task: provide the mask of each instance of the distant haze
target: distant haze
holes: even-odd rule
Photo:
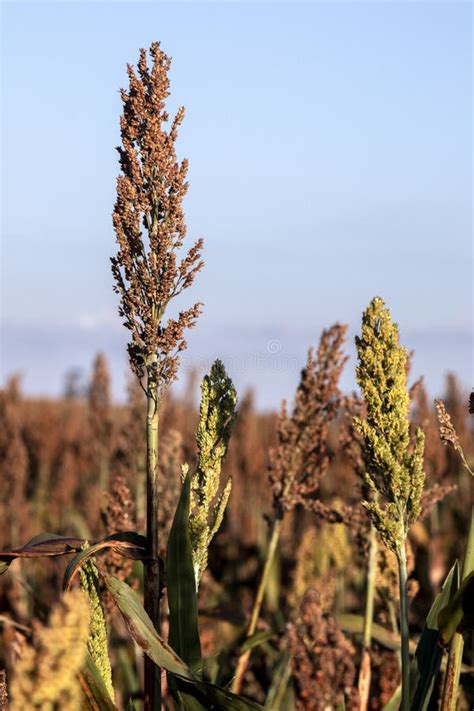
[[[321,329],[337,320],[350,324],[348,349],[351,353],[362,310],[376,293],[385,299],[401,329],[402,342],[415,352],[413,378],[423,373],[431,394],[440,392],[446,370],[456,371],[466,389],[473,386],[472,139],[472,7],[470,3],[245,3],[9,2],[2,4],[2,141],[1,376],[23,371],[25,392],[59,395],[67,371],[76,366],[87,376],[95,352],[105,351],[113,371],[115,396],[122,397],[128,369],[125,350],[127,333],[120,323],[108,260],[116,248],[110,217],[114,200],[121,105],[117,89],[126,84],[125,64],[137,62],[138,50],[157,39],[172,57],[170,111],[184,103],[186,115],[177,150],[190,161],[190,187],[186,203],[189,240],[204,236],[206,266],[180,305],[202,300],[206,306],[183,357],[183,370],[207,368],[216,356],[224,359],[240,390],[253,385],[259,407],[276,407],[282,397],[291,397],[308,345],[316,345]],[[342,382],[346,388],[354,388],[353,357]]]

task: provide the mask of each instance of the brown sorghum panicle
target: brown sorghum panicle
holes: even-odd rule
[[[347,327],[336,323],[330,329],[323,331],[316,356],[311,349],[308,354],[307,363],[302,373],[291,415],[286,412],[286,403],[283,403],[278,424],[278,444],[271,450],[269,475],[273,490],[275,512],[290,510],[300,504],[317,512],[324,506],[314,498],[322,477],[327,471],[330,460],[327,440],[329,425],[337,414],[341,400],[341,395],[338,385],[341,372],[347,359],[342,350]]]
[[[161,49],[159,43],[152,43],[150,50],[153,65],[148,68],[146,51],[141,49],[137,70],[128,64],[129,88],[121,91],[123,110],[120,124],[122,144],[119,148],[121,171],[117,184],[117,198],[113,214],[113,220],[119,251],[111,261],[116,284],[115,289],[121,296],[120,314],[131,333],[131,340],[128,347],[132,370],[141,377],[146,369],[159,388],[175,379],[179,351],[185,348],[184,331],[193,325],[200,312],[200,305],[196,304],[163,324],[163,317],[169,302],[192,283],[196,273],[203,265],[200,256],[203,240],[198,240],[181,261],[177,261],[176,252],[182,247],[186,231],[182,204],[188,185],[186,181],[187,161],[177,162],[175,143],[179,127],[184,117],[184,109],[180,108],[167,130],[169,118],[164,104],[169,94],[169,79],[170,59]]]
[[[355,686],[356,670],[354,661],[355,649],[351,642],[344,634],[333,616],[323,611],[318,594],[315,590],[308,590],[301,604],[297,619],[288,625],[288,649],[293,658],[293,673],[296,696],[296,711],[325,711],[329,708],[335,708],[344,698],[346,710],[355,711],[358,707],[358,694]]]

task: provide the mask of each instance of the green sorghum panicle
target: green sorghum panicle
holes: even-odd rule
[[[384,542],[394,552],[404,544],[408,529],[420,514],[420,504],[425,476],[423,470],[424,436],[420,428],[416,431],[413,446],[410,441],[409,418],[409,397],[406,381],[407,351],[399,343],[398,326],[392,322],[389,311],[380,297],[375,297],[363,314],[361,336],[356,338],[358,365],[356,371],[357,381],[363,393],[366,406],[366,419],[354,418],[355,427],[362,439],[367,463],[366,479],[375,496],[364,504]]]
[[[80,572],[80,576],[81,586],[89,599],[90,607],[90,627],[87,645],[92,658],[97,668],[100,673],[111,699],[114,699],[114,691],[112,681],[112,674],[110,661],[108,653],[108,644],[107,631],[104,611],[101,603],[99,591],[99,577],[97,568],[93,559],[89,558],[82,566]]]
[[[216,360],[209,374],[204,377],[201,387],[200,417],[196,437],[198,449],[198,465],[191,482],[191,499],[190,530],[193,552],[193,560],[197,585],[207,564],[209,544],[221,524],[231,488],[231,481],[229,477],[220,494],[222,464],[225,457],[232,428],[235,418],[237,396],[233,384],[220,360]]]

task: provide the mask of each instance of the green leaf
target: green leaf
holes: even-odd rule
[[[185,479],[169,536],[167,552],[167,588],[170,620],[169,643],[182,660],[200,675],[202,670],[201,649],[198,628],[198,612],[196,582],[193,565],[191,541],[189,530],[190,489],[191,481],[189,473]]]
[[[257,703],[235,694],[223,688],[204,681],[186,679],[173,675],[174,680],[185,709],[191,711],[200,708],[189,701],[198,701],[206,711],[247,711],[258,710],[263,711],[264,707]]]
[[[442,644],[445,646],[449,645],[455,633],[466,628],[471,629],[474,625],[474,572],[471,572],[463,581],[455,594],[448,604],[439,612],[438,621]]]
[[[87,559],[101,551],[111,548],[116,551],[129,558],[136,560],[143,560],[146,556],[147,541],[145,537],[133,531],[126,531],[113,534],[101,540],[91,544],[90,546],[80,551],[69,563],[65,571],[63,579],[63,589],[68,590],[74,577]]]
[[[454,711],[457,705],[457,700],[459,693],[459,684],[462,661],[464,642],[462,634],[456,633],[458,629],[469,624],[469,616],[472,624],[472,601],[469,605],[469,597],[465,595],[470,589],[472,598],[472,585],[469,581],[474,570],[474,505],[471,510],[471,521],[463,564],[460,587],[450,604],[450,609],[441,611],[438,620],[443,641],[450,639],[447,668],[444,680],[441,705],[447,711]]]
[[[459,571],[457,561],[450,571],[440,591],[436,597],[428,614],[411,664],[410,673],[410,711],[425,711],[429,703],[437,676],[439,671],[443,654],[443,650],[439,643],[440,632],[438,626],[438,616],[440,611],[452,598],[455,594],[459,584]]]
[[[12,559],[5,560],[0,558],[0,575],[3,575],[8,569],[12,561]]]
[[[262,644],[266,641],[276,636],[276,632],[272,630],[267,630],[258,632],[251,636],[245,639],[240,648],[240,651],[243,652],[250,650]]]
[[[383,708],[382,711],[398,711],[400,706],[401,694],[401,686],[398,686],[391,698]]]
[[[281,656],[272,675],[272,681],[266,698],[265,707],[274,711],[281,711],[289,681],[291,677],[292,665],[292,657],[288,652],[284,652]]]
[[[372,638],[387,649],[396,650],[400,649],[400,636],[388,630],[381,625],[373,622],[372,629]],[[336,619],[343,630],[351,634],[363,634],[364,617],[360,615],[346,613],[336,614]],[[410,639],[410,653],[413,654],[416,648],[416,643]]]
[[[207,711],[241,711],[262,710],[264,707],[212,684],[199,680],[196,675],[175,652],[161,637],[154,628],[152,622],[144,609],[138,596],[127,584],[104,573],[103,577],[105,584],[115,601],[134,640],[157,665],[169,672],[183,706],[188,711],[201,711],[201,706]]]
[[[456,594],[450,602],[440,613],[438,619],[442,641],[447,646],[452,639],[456,631],[460,631],[465,628],[471,629],[474,625],[474,582],[473,578],[474,574],[474,506],[471,512],[471,520],[462,569],[461,584]]]
[[[461,578],[462,581],[466,579],[470,573],[474,571],[474,505],[471,511],[471,518],[469,531],[463,563]]]
[[[176,690],[176,679],[177,678],[173,677],[172,682],[174,690],[174,693],[179,702],[181,711],[207,711],[206,707],[198,701],[195,697],[184,692],[180,692]],[[168,679],[170,680],[171,675],[168,675]]]
[[[114,599],[134,640],[155,663],[166,670],[190,679],[194,677],[194,673],[156,631],[151,620],[142,605],[139,597],[126,583],[104,573],[103,578],[108,590]]]
[[[90,654],[88,652],[85,665],[81,671],[80,678],[81,682],[81,686],[90,708],[96,711],[117,711],[117,708],[113,702],[106,688],[102,677]]]

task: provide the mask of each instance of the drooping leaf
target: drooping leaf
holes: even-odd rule
[[[90,654],[87,654],[86,663],[83,668],[80,675],[80,681],[88,706],[95,711],[117,711],[117,708],[112,701],[103,681],[102,677]]]
[[[145,537],[133,531],[126,531],[112,534],[103,539],[92,544],[86,548],[81,550],[69,563],[65,571],[63,579],[63,589],[68,590],[75,576],[78,572],[84,562],[89,558],[104,550],[111,548],[126,557],[136,560],[142,560],[146,558],[146,551],[147,543]]]
[[[220,687],[198,679],[196,673],[179,657],[171,646],[167,644],[154,628],[152,622],[145,611],[136,592],[127,584],[110,575],[104,574],[105,585],[115,601],[134,640],[157,665],[169,672],[184,708],[188,711],[201,711],[201,707],[196,704],[197,701],[206,711],[213,709],[220,711],[250,711],[254,709],[264,709],[259,704],[232,693]]]
[[[428,614],[410,667],[410,711],[425,711],[429,703],[443,655],[443,650],[439,643],[440,633],[438,626],[438,616],[440,611],[454,596],[459,584],[459,571],[457,561],[450,571],[440,591],[436,597]]]
[[[117,605],[133,639],[156,664],[166,670],[191,679],[195,677],[194,673],[156,631],[150,618],[144,609],[139,597],[126,583],[104,573],[103,578],[106,586]]]
[[[193,564],[189,525],[190,489],[191,480],[189,473],[185,479],[169,536],[167,552],[167,588],[170,617],[169,643],[182,660],[200,676],[202,669],[201,649],[198,628],[198,612],[196,582]]]
[[[85,542],[83,539],[72,537],[64,537],[49,533],[44,533],[36,536],[20,547],[0,551],[0,575],[6,572],[13,561],[17,558],[25,558],[48,557],[70,554],[75,552],[81,549]]]
[[[201,680],[197,678],[196,674],[157,633],[138,596],[127,584],[107,574],[103,575],[105,584],[115,601],[122,615],[132,637],[147,655],[160,667],[171,673],[174,684],[184,708],[188,711],[202,711],[197,702],[207,711],[249,711],[263,709],[261,705],[231,693],[225,689]]]
[[[111,547],[119,550],[122,554],[134,559],[143,559],[146,555],[145,551],[146,539],[135,532],[121,532],[112,535],[102,540],[90,542],[82,538],[61,536],[50,533],[43,533],[36,536],[22,546],[11,549],[0,550],[0,575],[6,572],[13,561],[17,558],[27,558],[50,557],[79,553],[79,557],[85,554],[85,558],[104,548]],[[90,543],[89,554],[83,551],[84,546]]]

